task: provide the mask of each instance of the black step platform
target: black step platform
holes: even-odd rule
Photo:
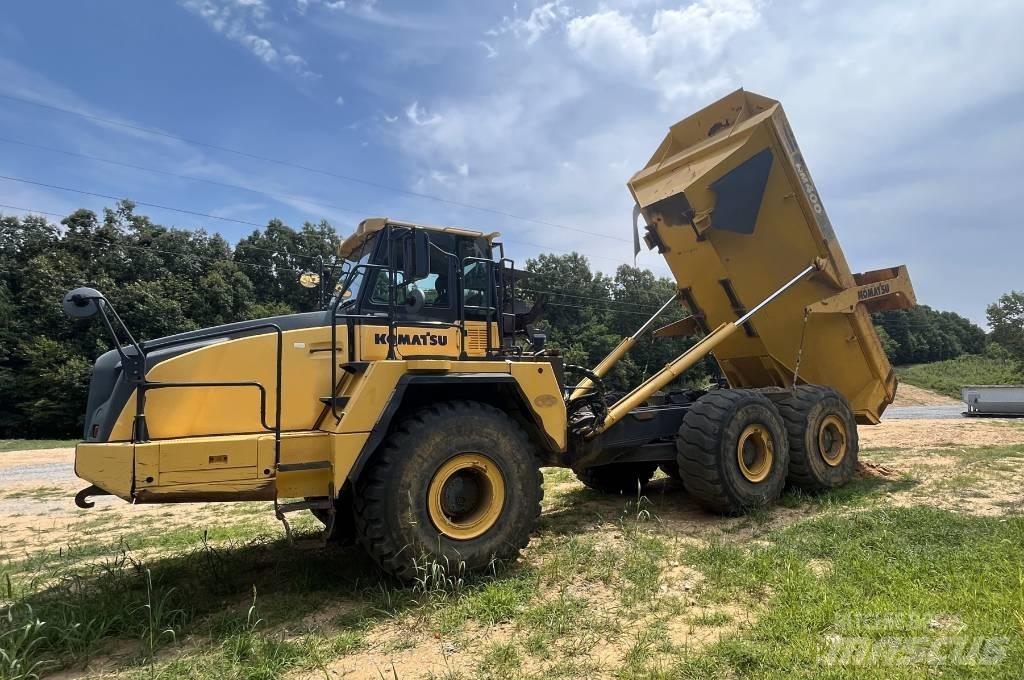
[[[351,374],[361,374],[365,372],[369,366],[369,362],[363,361],[354,361],[352,362],[348,362],[342,363],[338,366],[344,371]]]
[[[295,512],[305,510],[312,510],[316,509],[323,510],[328,510],[333,506],[333,502],[329,499],[317,499],[277,505],[276,510],[278,516],[284,513]]]

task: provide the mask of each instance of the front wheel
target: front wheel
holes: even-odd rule
[[[753,390],[727,389],[710,392],[699,399],[685,414],[677,439],[677,459],[683,483],[688,493],[704,507],[715,512],[734,514],[770,504],[780,496],[785,483],[789,461],[787,437],[782,420],[775,406],[762,394]]]
[[[478,570],[515,557],[526,544],[538,521],[542,496],[542,478],[532,443],[517,422],[494,406],[472,401],[453,401],[432,405],[407,417],[382,445],[359,480],[353,502],[358,540],[381,567],[402,579],[411,579],[431,561],[451,570]]]

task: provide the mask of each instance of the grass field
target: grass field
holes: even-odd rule
[[[981,385],[1024,384],[1024,375],[1011,360],[1001,359],[978,355],[963,355],[955,359],[925,364],[897,367],[896,371],[900,379],[910,384],[935,391],[959,400],[961,396],[960,388],[964,385]]]
[[[54,440],[50,439],[36,440],[14,439],[0,439],[0,452],[50,449],[74,447],[80,440]]]
[[[982,423],[977,447],[948,442],[948,432],[913,450],[878,445],[887,437],[874,435],[862,457],[872,465],[848,487],[815,497],[790,491],[776,507],[744,517],[722,518],[701,513],[673,480],[658,479],[643,498],[608,497],[586,490],[565,470],[546,470],[542,527],[519,563],[472,579],[453,565],[423,565],[418,582],[403,586],[381,576],[358,549],[303,551],[287,546],[265,503],[222,506],[221,515],[199,514],[189,506],[159,507],[143,516],[135,506],[108,503],[84,514],[70,534],[58,527],[27,542],[1,538],[0,594],[9,608],[0,617],[0,678],[24,678],[61,671],[61,677],[190,678],[705,678],[1019,677],[1024,663],[1024,498],[1019,486],[1024,430],[1010,423]],[[17,496],[20,513],[41,512],[53,495]],[[312,532],[317,524],[308,518],[299,529]]]

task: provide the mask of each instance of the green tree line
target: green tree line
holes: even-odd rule
[[[298,274],[332,260],[340,239],[335,229],[325,222],[292,228],[275,219],[231,245],[217,233],[163,226],[136,212],[129,201],[98,214],[81,209],[56,224],[40,216],[0,217],[0,405],[0,437],[77,436],[81,430],[91,366],[96,357],[110,348],[110,340],[97,322],[67,319],[59,303],[66,290],[86,284],[106,293],[137,339],[148,339],[240,320],[317,309],[318,292],[298,286]],[[548,346],[562,349],[568,363],[592,367],[674,294],[675,282],[644,269],[621,265],[612,276],[593,270],[584,256],[574,253],[566,255],[543,254],[526,262],[530,276],[519,291],[528,302],[544,302],[543,326],[548,333]],[[961,316],[924,307],[876,315],[875,322],[887,351],[895,363],[925,362],[985,351],[986,333]],[[653,340],[647,334],[605,381],[611,391],[633,387],[687,348],[693,340],[674,338]],[[1024,356],[1024,294],[1010,293],[989,309],[989,320],[1000,343]],[[704,384],[717,372],[713,361],[705,360],[685,376],[690,384]],[[679,318],[683,311],[677,307],[666,313],[657,326]]]
[[[297,285],[298,272],[312,267],[316,257],[330,258],[336,250],[338,235],[328,223],[306,224],[295,230],[275,219],[231,246],[223,237],[200,230],[168,228],[135,213],[132,204],[126,201],[99,216],[89,210],[78,210],[57,225],[40,216],[0,217],[0,395],[0,437],[77,436],[81,428],[91,366],[96,357],[111,348],[110,340],[97,322],[68,320],[61,311],[60,301],[66,290],[85,284],[105,292],[137,339],[153,338],[244,319],[317,308],[317,293]]]
[[[979,354],[984,352],[988,339],[984,331],[967,319],[953,312],[937,311],[926,305],[918,305],[910,309],[881,312],[874,315],[874,322],[880,339],[891,361],[897,364],[926,363],[954,358],[963,354]]]

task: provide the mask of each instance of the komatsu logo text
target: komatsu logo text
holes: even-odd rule
[[[436,335],[429,332],[416,334],[400,333],[395,335],[396,340],[398,345],[431,346],[446,346],[448,341],[448,337],[443,335]],[[388,333],[374,333],[374,344],[379,345],[384,345],[388,344]]]
[[[860,301],[890,293],[890,285],[887,283],[880,283],[870,287],[861,289],[859,289],[857,294],[859,302]]]

